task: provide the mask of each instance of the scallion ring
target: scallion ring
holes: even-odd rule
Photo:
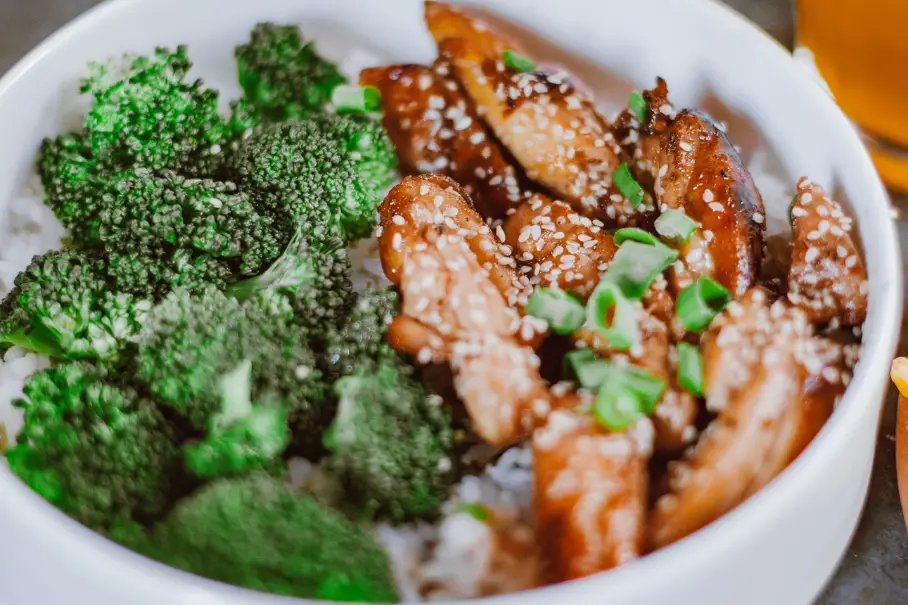
[[[334,89],[331,99],[332,103],[339,112],[354,112],[361,113],[380,109],[381,105],[381,95],[379,90],[373,86],[367,86],[361,87],[345,85],[340,85]]]
[[[699,277],[692,284],[680,292],[676,300],[676,314],[681,324],[686,330],[695,332],[707,328],[717,314],[722,311],[731,300],[729,291],[713,279],[706,277]]]
[[[624,162],[613,172],[613,181],[623,196],[631,203],[632,207],[636,209],[642,202],[644,197],[644,190],[632,175],[626,162]]]
[[[663,238],[673,243],[681,244],[686,243],[697,228],[696,222],[686,215],[683,211],[674,209],[666,209],[656,220],[654,226],[657,233]]]
[[[568,334],[575,331],[581,327],[585,320],[585,310],[583,304],[571,294],[558,288],[539,288],[532,294],[525,308],[526,314],[545,320],[552,331],[558,334]]]
[[[698,347],[682,342],[677,345],[676,351],[677,353],[677,379],[680,386],[689,392],[697,396],[702,396],[704,383],[703,366],[702,358]]]
[[[604,336],[610,347],[620,351],[625,351],[631,348],[639,339],[637,320],[637,311],[634,305],[623,293],[618,285],[604,280],[597,287],[589,299],[586,309],[586,321],[587,325],[596,329]]]
[[[520,73],[524,73],[533,71],[537,68],[535,62],[511,49],[506,49],[502,54],[502,60],[505,66],[512,70]]]
[[[628,103],[628,107],[631,112],[638,121],[644,122],[646,117],[647,104],[641,92],[637,90],[632,90],[629,96]]]

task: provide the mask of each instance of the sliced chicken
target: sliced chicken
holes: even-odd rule
[[[549,188],[582,212],[610,218],[623,225],[634,212],[633,206],[612,186],[612,173],[620,165],[619,151],[603,119],[596,111],[590,98],[576,87],[565,73],[520,72],[505,64],[502,57],[506,49],[528,56],[526,51],[465,10],[439,2],[426,2],[426,22],[438,46],[440,55],[451,63],[453,72],[476,105],[479,114],[526,171],[528,177]]]
[[[501,507],[483,509],[488,518],[480,520],[463,511],[447,517],[440,527],[438,543],[429,561],[422,566],[420,582],[421,595],[428,600],[475,598],[532,589],[541,585],[542,562],[533,530],[521,518],[519,511]]]
[[[504,232],[499,228],[492,230],[471,206],[468,197],[458,184],[449,178],[434,173],[414,177],[406,177],[389,194],[379,208],[381,236],[379,240],[383,267],[390,280],[395,281],[400,270],[403,255],[409,250],[403,242],[415,234],[419,236],[427,226],[438,227],[464,240],[488,277],[510,306],[521,312],[533,290],[527,277],[518,272],[512,249],[504,243]],[[546,330],[545,323],[531,317],[515,314],[510,324],[525,341],[537,346]]]
[[[548,414],[551,404],[547,386],[539,374],[539,357],[519,338],[523,323],[516,311],[509,306],[475,250],[483,251],[464,229],[424,220],[421,215],[427,212],[423,199],[427,198],[432,209],[435,196],[458,195],[455,189],[440,191],[421,187],[433,177],[410,178],[393,188],[379,209],[383,227],[379,242],[384,267],[388,278],[399,287],[402,299],[400,316],[408,319],[395,321],[395,330],[404,320],[406,330],[429,350],[417,352],[417,359],[432,361],[448,360],[454,375],[454,386],[470,416],[474,431],[492,446],[509,444],[527,433]],[[404,352],[412,352],[413,348],[398,331],[389,341]]]
[[[680,250],[681,256],[671,270],[672,285],[677,292],[702,276],[713,277],[736,296],[740,296],[755,284],[762,260],[765,215],[761,196],[737,152],[721,128],[705,112],[686,110],[676,112],[667,99],[668,91],[663,80],[659,79],[656,88],[643,94],[647,104],[646,120],[641,125],[626,111],[616,122],[615,136],[625,144],[623,153],[632,157],[636,175],[643,185],[652,187],[660,210],[681,209],[698,224],[698,229]]]
[[[868,288],[866,271],[860,254],[851,236],[852,220],[845,215],[840,205],[828,196],[822,188],[805,177],[799,181],[796,195],[790,210],[793,235],[793,246],[788,281],[788,299],[805,311],[812,322],[819,324],[833,323],[846,326],[860,325],[866,317]]]
[[[624,433],[609,433],[590,415],[558,410],[549,416],[548,423],[534,433],[532,444],[534,460],[534,509],[536,533],[546,564],[546,578],[550,583],[580,578],[616,567],[640,556],[643,552],[646,517],[648,478],[647,464],[651,451],[652,427],[646,418]]]
[[[809,444],[822,428],[832,413],[838,400],[844,392],[849,375],[846,365],[843,345],[828,339],[815,337],[808,341],[802,359],[806,373],[800,396],[790,403],[791,421],[784,423],[777,440],[748,491],[748,495],[756,492],[786,468]]]
[[[654,549],[670,544],[701,528],[738,505],[745,497],[761,488],[773,477],[763,469],[781,440],[799,423],[801,407],[799,400],[807,373],[805,363],[811,331],[805,314],[779,300],[771,305],[765,291],[757,288],[729,306],[714,322],[703,341],[706,406],[718,414],[685,460],[670,464],[667,480],[669,491],[658,499],[651,514],[648,539],[649,548]]]
[[[523,264],[531,285],[543,287],[556,286],[566,290],[572,290],[584,299],[590,295],[617,249],[613,239],[601,221],[581,215],[569,205],[560,201],[553,201],[541,194],[535,194],[504,222],[505,241],[511,247],[518,262]]]
[[[626,352],[617,352],[611,348],[605,338],[596,329],[584,328],[576,334],[577,339],[593,349],[599,356],[622,363],[626,362],[641,368],[665,383],[665,390],[651,417],[655,431],[655,448],[658,453],[669,456],[680,454],[694,439],[697,433],[695,424],[699,410],[697,398],[680,387],[677,382],[671,335],[665,323],[641,307],[638,311],[638,324],[640,331],[640,343]]]
[[[417,65],[396,65],[366,69],[360,73],[360,84],[375,86],[381,93],[384,125],[395,147],[403,170],[410,173],[438,172],[454,179],[465,189],[480,215],[487,219],[502,219],[509,209],[516,207],[529,195],[522,186],[519,173],[504,156],[498,143],[488,135],[472,105],[450,73],[447,63],[439,62],[432,67]]]

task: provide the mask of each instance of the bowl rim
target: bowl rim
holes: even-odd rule
[[[874,233],[882,254],[876,269],[885,288],[871,291],[871,307],[877,311],[875,340],[864,342],[862,354],[854,375],[836,410],[807,448],[771,483],[727,513],[690,536],[611,571],[576,580],[529,591],[474,599],[436,601],[441,604],[520,605],[531,595],[556,602],[571,602],[594,589],[600,593],[620,583],[652,580],[656,572],[688,559],[708,560],[721,554],[722,545],[735,541],[736,536],[748,534],[783,510],[787,503],[797,499],[799,481],[816,470],[830,453],[848,447],[849,425],[868,411],[854,402],[860,392],[873,387],[875,371],[881,373],[885,363],[886,375],[898,340],[899,328],[901,324],[903,301],[903,281],[900,249],[888,194],[860,140],[858,132],[825,91],[804,72],[784,46],[732,8],[718,0],[675,0],[750,39],[749,45],[760,45],[767,60],[805,82],[802,93],[823,117],[824,122],[834,129],[858,164],[854,165],[867,189],[863,203],[870,207],[866,221],[880,228]],[[68,550],[79,549],[98,555],[97,565],[108,563],[171,592],[218,598],[215,602],[242,605],[261,604],[322,603],[326,601],[265,593],[204,578],[149,559],[89,529],[48,503],[10,473],[0,473],[1,490],[22,515],[32,516],[31,526],[52,539],[67,542]],[[152,0],[104,0],[57,29],[14,64],[0,79],[0,97],[4,96],[28,72],[70,40],[90,34],[98,23],[128,12],[132,7]],[[878,418],[882,411],[882,402],[875,403]]]

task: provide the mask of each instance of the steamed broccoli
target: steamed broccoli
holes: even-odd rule
[[[253,406],[251,399],[252,363],[246,358],[233,370],[223,375],[217,385],[222,406],[220,410],[209,419],[207,436],[201,441],[187,446],[186,450],[188,467],[199,477],[215,477],[233,474],[250,469],[263,469],[274,468],[276,462],[290,442],[287,412],[283,407],[266,405]]]
[[[228,289],[228,293],[240,300],[255,300],[259,306],[274,312],[275,306],[286,306],[291,310],[296,324],[307,329],[310,339],[316,342],[325,334],[337,328],[345,316],[353,299],[350,262],[343,244],[335,238],[319,239],[309,235],[302,227],[296,233],[281,256],[261,275],[234,284]]]
[[[98,239],[96,218],[105,193],[109,188],[107,181],[109,169],[102,167],[92,153],[90,148],[82,136],[77,134],[68,134],[43,141],[39,155],[38,170],[46,195],[46,202],[58,219],[70,232],[70,237],[77,243],[94,243]]]
[[[330,101],[333,90],[347,81],[334,64],[320,57],[312,43],[304,43],[299,28],[291,25],[283,26],[270,23],[259,23],[252,31],[248,42],[236,48],[239,82],[253,111],[272,121],[298,119],[310,113],[321,111]]]
[[[371,369],[384,360],[396,358],[397,355],[386,341],[385,336],[389,323],[398,310],[399,295],[391,288],[383,290],[368,290],[359,294],[355,303],[340,327],[329,331],[325,339],[324,351],[321,356],[323,368],[327,375],[333,379],[351,374],[361,369]]]
[[[395,602],[397,598],[385,553],[368,533],[336,512],[322,506],[311,497],[293,490],[282,482],[259,474],[253,474],[241,478],[222,480],[211,483],[177,505],[171,514],[153,530],[149,543],[143,550],[150,556],[168,564],[202,576],[249,588],[285,595],[351,602]]]
[[[301,121],[267,125],[259,128],[241,144],[231,162],[229,175],[242,187],[248,187],[262,195],[272,214],[279,215],[286,213],[297,223],[316,224],[323,218],[324,208],[329,210],[327,231],[338,230],[346,242],[369,236],[376,221],[376,209],[386,188],[392,183],[397,160],[388,136],[379,123],[357,114],[338,115],[312,115]]]
[[[0,306],[0,350],[16,345],[37,353],[63,359],[95,359],[111,363],[117,361],[124,346],[139,331],[153,305],[150,300],[124,292],[113,292],[106,281],[106,265],[104,259],[91,253],[65,250],[51,252],[35,257],[30,265],[17,276],[14,288]]]
[[[152,56],[134,58],[125,69],[117,62],[90,65],[90,75],[83,80],[81,92],[93,94],[93,104],[84,123],[85,140],[93,156],[107,165],[128,168],[139,166],[157,170],[171,168],[200,176],[210,175],[228,131],[224,120],[218,113],[218,93],[203,87],[200,81],[186,81],[191,64],[187,57],[185,47],[180,46],[174,51],[159,47]]]
[[[260,213],[248,195],[240,191],[231,183],[185,178],[168,171],[155,174],[145,169],[137,169],[135,173],[117,183],[116,192],[106,197],[98,215],[98,238],[108,252],[127,251],[156,259],[156,265],[165,292],[174,287],[183,286],[182,275],[187,272],[199,274],[189,280],[207,282],[223,288],[236,276],[254,275],[279,256],[290,235],[290,224]]]
[[[340,400],[336,417],[324,436],[324,443],[330,454],[326,464],[341,480],[349,497],[365,516],[378,515],[395,521],[435,517],[454,480],[452,459],[453,435],[449,413],[438,396],[428,394],[422,384],[412,376],[412,370],[406,364],[389,362],[380,364],[374,371],[344,377],[337,381],[334,388]]]
[[[174,292],[153,310],[137,339],[136,378],[145,383],[156,400],[175,411],[195,429],[206,435],[205,451],[196,452],[199,468],[216,465],[203,459],[210,454],[229,454],[223,441],[234,439],[246,450],[260,448],[243,456],[256,467],[272,453],[280,454],[275,431],[262,429],[259,407],[275,407],[285,411],[294,434],[301,438],[303,447],[315,441],[329,421],[333,410],[329,393],[305,339],[305,332],[292,326],[252,305],[246,305],[212,289],[196,297],[181,291]],[[249,384],[249,395],[238,390],[238,384]],[[233,464],[223,458],[215,464],[226,468]],[[249,377],[242,376],[244,364],[248,364]]]
[[[166,512],[185,481],[181,451],[174,431],[153,403],[141,397],[132,389],[109,382],[100,369],[82,363],[68,363],[34,373],[24,388],[25,399],[16,402],[25,412],[25,423],[14,446],[5,453],[12,470],[40,495],[87,526],[103,532],[131,522],[148,523]]]

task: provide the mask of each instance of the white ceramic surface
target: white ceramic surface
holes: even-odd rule
[[[840,408],[808,450],[772,484],[736,510],[690,538],[614,572],[544,590],[493,599],[487,603],[531,605],[553,603],[631,605],[806,605],[815,597],[840,558],[855,527],[866,494],[883,391],[901,316],[901,281],[898,250],[886,195],[854,132],[832,102],[772,40],[720,5],[698,0],[491,0],[482,3],[490,10],[541,34],[575,56],[565,62],[579,69],[589,84],[609,102],[625,99],[629,85],[649,86],[657,74],[668,79],[676,105],[702,105],[729,122],[731,138],[742,146],[745,159],[774,169],[788,184],[787,191],[763,190],[770,213],[781,216],[796,179],[804,173],[834,190],[852,206],[866,250],[871,292],[863,358]],[[127,51],[147,53],[156,45],[188,44],[199,74],[228,97],[236,94],[232,49],[258,20],[298,21],[328,56],[339,57],[346,45],[364,46],[393,61],[429,61],[434,51],[422,22],[418,0],[241,0],[116,0],[88,13],[36,49],[0,82],[0,209],[4,209],[28,175],[40,139],[74,124],[74,114],[61,111],[63,100],[73,98],[86,62]],[[40,499],[0,465],[0,601],[6,605],[82,604],[93,605],[177,605],[279,603],[291,601],[210,582],[143,559],[80,526]]]

